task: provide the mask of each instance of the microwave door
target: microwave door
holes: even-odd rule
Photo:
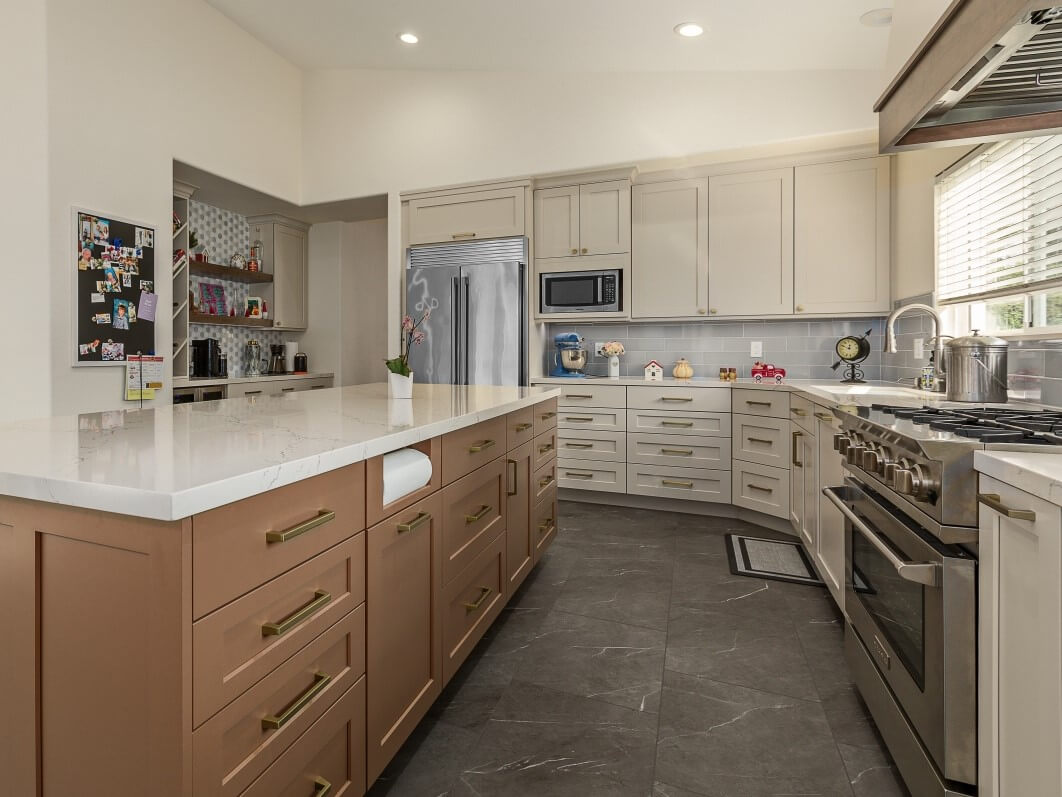
[[[567,276],[550,276],[545,281],[545,291],[544,302],[547,308],[561,312],[575,312],[593,309],[599,294],[598,285],[599,277],[588,275],[569,275]]]

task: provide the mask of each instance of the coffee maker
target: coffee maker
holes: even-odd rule
[[[192,349],[192,368],[191,377],[196,378],[222,378],[226,375],[222,372],[221,351],[219,339],[209,338],[203,339],[193,339],[191,343]]]
[[[285,349],[284,344],[270,344],[270,358],[269,362],[268,373],[273,375],[286,374]]]

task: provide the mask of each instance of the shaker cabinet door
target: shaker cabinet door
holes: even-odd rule
[[[616,254],[629,252],[631,243],[631,188],[627,179],[598,183],[586,184],[579,186],[579,225],[580,233],[579,254],[584,255]]]
[[[277,224],[274,229],[274,286],[273,319],[275,328],[298,330],[308,328],[308,288],[307,255],[308,238],[305,232]]]
[[[580,193],[579,185],[555,188],[541,189],[534,191],[534,234],[535,258],[554,258],[575,256],[579,254],[579,227]]]

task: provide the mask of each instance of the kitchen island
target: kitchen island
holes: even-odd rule
[[[382,384],[30,421],[0,428],[0,615],[5,626],[0,692],[6,718],[0,738],[0,771],[11,795],[187,795],[362,794],[391,758],[548,546],[556,532],[555,389],[416,385],[412,401],[389,400]],[[405,447],[431,463],[430,480],[403,496],[384,502],[384,455]]]

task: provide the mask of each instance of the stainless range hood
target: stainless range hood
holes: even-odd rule
[[[1062,132],[1062,4],[1054,6],[1027,0],[955,0],[876,104],[875,111],[879,113],[879,141],[882,152],[971,143],[1002,138]]]

